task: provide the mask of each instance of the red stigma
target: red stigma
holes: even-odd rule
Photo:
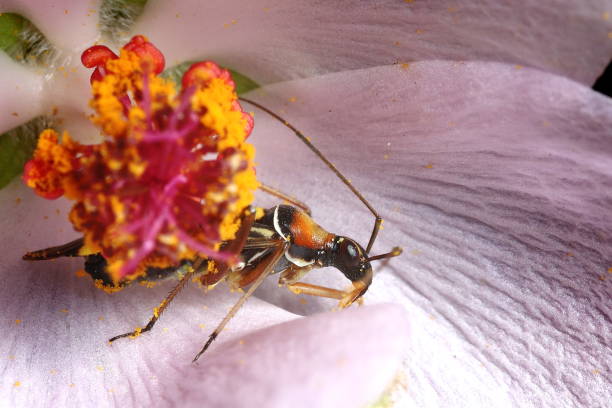
[[[90,82],[99,81],[106,75],[105,66],[107,61],[119,58],[113,51],[106,46],[102,45],[95,45],[85,50],[81,56],[81,61],[84,66],[88,68],[95,68],[90,78]],[[158,49],[142,35],[136,35],[122,49],[135,53],[142,59],[152,62],[154,74],[158,74],[162,72],[165,66],[165,58],[159,49]]]
[[[215,78],[220,78],[230,86],[235,87],[234,81],[232,79],[229,71],[223,69],[213,62],[209,61],[203,61],[192,64],[182,77],[182,85],[183,89],[187,89],[189,86],[193,85],[202,80],[206,81]]]
[[[122,49],[136,53],[140,57],[144,59],[149,59],[153,64],[153,70],[155,74],[159,74],[164,70],[165,64],[165,58],[161,51],[157,48],[142,35],[136,35]]]
[[[105,64],[107,60],[112,59],[117,59],[118,57],[114,52],[107,47],[103,45],[96,45],[87,49],[82,53],[81,57],[81,61],[84,66],[88,68],[98,67]]]
[[[31,159],[24,165],[23,179],[26,184],[33,182],[40,179],[43,179],[49,171],[48,167],[43,161],[35,159]],[[50,191],[44,190],[34,189],[35,193],[41,197],[51,200],[56,199],[60,197],[64,194],[64,190],[62,188],[58,188]]]

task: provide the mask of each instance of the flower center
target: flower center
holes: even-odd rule
[[[26,164],[23,180],[40,195],[50,199],[64,195],[75,202],[69,217],[75,228],[84,234],[85,244],[83,254],[101,252],[108,262],[109,271],[115,280],[131,279],[144,273],[149,266],[165,267],[177,264],[179,260],[199,256],[228,261],[233,255],[219,250],[220,242],[232,239],[239,225],[242,212],[252,202],[257,183],[253,166],[254,148],[245,141],[253,127],[252,117],[241,110],[230,73],[212,62],[195,63],[184,75],[181,88],[177,93],[173,83],[158,76],[164,68],[164,55],[142,36],[136,36],[122,48],[119,57],[105,46],[93,46],[82,54],[84,66],[95,68],[91,78],[93,97],[90,103],[95,112],[90,119],[103,131],[104,141],[98,145],[86,146],[74,142],[65,132],[60,143],[58,133],[49,129],[41,134],[33,159]]]

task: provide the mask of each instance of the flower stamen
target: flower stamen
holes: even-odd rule
[[[195,63],[184,75],[182,89],[177,92],[172,83],[158,76],[165,64],[163,54],[143,36],[135,36],[117,55],[105,46],[95,45],[82,54],[83,65],[94,69],[91,79],[93,95],[90,106],[95,110],[91,121],[101,128],[106,138],[100,145],[84,146],[74,142],[65,133],[60,144],[56,133],[50,129],[43,132],[33,159],[27,164],[24,179],[40,196],[55,199],[63,194],[76,201],[69,216],[76,230],[83,232],[88,252],[100,252],[108,262],[108,270],[116,282],[137,277],[145,272],[149,261],[155,260],[155,267],[168,267],[198,256],[227,261],[235,256],[218,250],[221,242],[232,239],[240,223],[240,214],[252,202],[257,183],[253,165],[254,148],[245,141],[253,127],[252,117],[241,110],[229,72],[212,62]]]

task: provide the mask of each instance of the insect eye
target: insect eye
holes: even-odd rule
[[[356,257],[358,254],[357,248],[351,243],[347,243],[346,250],[349,256],[352,257]]]
[[[357,244],[351,240],[345,238],[341,245],[341,251],[340,251],[342,255],[343,261],[347,266],[351,265],[354,267],[360,263],[360,254],[361,252]]]

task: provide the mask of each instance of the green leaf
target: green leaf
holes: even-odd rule
[[[103,0],[100,9],[100,28],[103,35],[112,41],[123,44],[127,41],[126,35],[136,20],[142,13],[148,0]]]
[[[38,29],[27,19],[19,14],[11,13],[0,13],[0,49],[15,61],[25,64],[37,66],[38,65],[47,66],[56,53],[54,47]]]
[[[221,67],[229,71],[236,85],[236,93],[240,95],[260,87],[260,85],[252,79],[241,73],[226,67]],[[197,61],[187,61],[168,68],[160,75],[163,77],[174,82],[178,86],[180,86],[182,77],[189,67]]]
[[[52,126],[51,120],[44,116],[39,116],[20,126],[0,135],[0,189],[9,184],[13,178],[22,173],[24,164],[31,157],[37,142],[38,136],[41,131]]]

